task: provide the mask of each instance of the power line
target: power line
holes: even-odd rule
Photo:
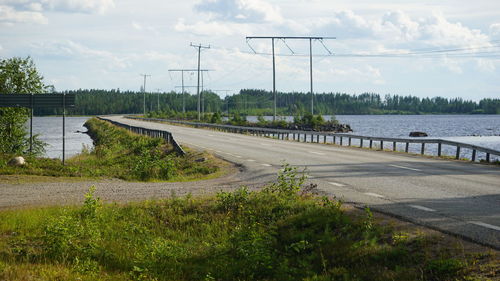
[[[146,79],[147,77],[151,77],[151,75],[147,74],[140,74],[141,77],[142,75],[144,79],[143,86],[143,111],[144,117],[146,114]]]
[[[198,121],[202,120],[201,119],[201,114],[200,110],[201,110],[200,104],[201,106],[200,91],[200,65],[201,51],[202,47],[204,49],[210,49],[210,45],[206,46],[200,45],[202,44],[195,45],[192,43],[189,45],[198,49],[198,67],[197,71],[198,75],[197,80],[198,80],[197,87],[198,105]]]
[[[182,92],[183,114],[185,111],[185,98],[184,83],[184,72],[191,72],[198,71],[198,69],[170,69],[168,70],[169,74],[172,72],[181,72]],[[199,71],[210,71],[212,70],[205,69],[201,70],[201,69]]]
[[[294,56],[295,52],[291,48],[286,42],[287,39],[296,40],[309,40],[309,56],[310,78],[310,83],[311,105],[311,114],[314,114],[314,102],[313,79],[313,53],[312,44],[313,40],[316,41],[320,41],[322,45],[331,56],[332,53],[326,46],[323,42],[323,40],[332,39],[337,39],[334,37],[322,37],[300,36],[252,36],[247,38],[246,36],[247,44],[254,53],[257,53],[251,45],[250,46],[249,40],[254,39],[271,39],[272,45],[273,69],[273,86],[274,108],[273,121],[277,120],[276,119],[276,98],[277,100],[276,90],[275,79],[276,81],[275,72],[275,40],[281,40]]]

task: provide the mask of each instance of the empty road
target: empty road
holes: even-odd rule
[[[306,168],[312,182],[318,185],[319,190],[346,202],[369,206],[372,209],[393,215],[449,233],[453,233],[500,250],[500,166],[495,166],[427,158],[403,154],[319,144],[302,143],[200,129],[127,119],[120,116],[105,117],[121,123],[153,129],[163,129],[172,132],[176,140],[181,144],[211,152],[233,162],[244,165],[250,175],[258,182],[273,179],[283,162],[300,168]]]

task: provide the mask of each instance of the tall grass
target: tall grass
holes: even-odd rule
[[[137,135],[104,121],[93,118],[87,121],[85,125],[95,144],[93,149],[84,148],[80,154],[68,160],[64,167],[59,159],[27,157],[27,165],[20,167],[12,167],[7,165],[10,155],[0,155],[0,174],[22,174],[52,176],[87,177],[113,177],[128,180],[139,180],[143,181],[158,180],[186,180],[202,177],[219,171],[217,165],[212,161],[194,161],[199,158],[214,159],[204,155],[189,153],[186,157],[181,157],[176,154],[171,146],[161,139]]]
[[[467,258],[458,258],[455,249],[439,249],[435,240],[419,237],[412,238],[392,232],[390,228],[378,226],[368,209],[363,215],[353,216],[344,211],[340,202],[326,198],[316,198],[304,191],[304,179],[292,168],[285,166],[277,181],[259,191],[250,191],[243,187],[231,192],[219,192],[215,197],[201,198],[187,197],[122,205],[104,205],[94,195],[94,188],[90,189],[82,207],[51,208],[44,210],[9,211],[0,213],[0,280],[21,280],[34,275],[41,280],[246,280],[473,280],[470,272],[473,262]],[[30,221],[26,225],[20,221]]]

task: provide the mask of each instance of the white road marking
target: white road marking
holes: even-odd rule
[[[340,187],[346,186],[344,184],[333,182],[329,182],[329,184]]]
[[[261,164],[262,166],[271,167],[273,165],[267,164]]]
[[[218,150],[215,151],[218,153],[222,153],[222,151]]]
[[[210,137],[214,137],[214,135],[210,134],[207,135]]]
[[[310,179],[314,179],[316,177],[314,176],[308,175],[310,176],[306,176]]]
[[[260,143],[261,145],[266,146],[272,146],[270,144],[264,143]]]
[[[412,168],[396,165],[389,165],[389,166],[398,168],[403,169],[415,171],[422,171],[419,169]]]
[[[424,211],[431,212],[435,212],[436,210],[422,206],[418,205],[409,205],[409,207],[410,207]]]
[[[312,151],[310,151],[308,152],[313,154],[320,155],[327,155],[324,153]]]
[[[485,223],[478,221],[469,221],[469,223],[473,224],[487,228],[495,230],[500,231],[500,227],[498,226],[493,225]]]
[[[256,160],[251,159],[247,159],[246,161],[251,162],[255,162]]]
[[[376,193],[363,193],[366,195],[379,198],[384,198],[384,196]]]
[[[242,156],[238,155],[232,155],[237,158],[242,158]]]

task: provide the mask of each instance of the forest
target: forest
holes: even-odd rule
[[[446,98],[442,97],[424,98],[409,95],[405,96],[388,94],[383,96],[375,93],[365,93],[357,95],[342,93],[319,93],[314,95],[314,114],[332,115],[351,114],[500,114],[500,99],[483,99],[478,102],[459,98]],[[197,111],[197,96],[186,93],[184,95],[175,92],[153,93],[148,93],[114,90],[82,89],[63,92],[76,94],[76,106],[67,112],[72,115],[127,114],[144,112],[144,100],[146,112],[155,111],[169,111],[182,112],[184,107],[186,111]],[[202,93],[202,108],[203,112],[239,113],[245,115],[273,115],[273,94],[269,91],[254,89],[242,89],[239,93],[222,98],[214,92],[206,91]],[[307,93],[293,92],[277,92],[277,111],[279,115],[301,115],[310,111],[311,94]],[[61,114],[60,110],[44,109],[36,109],[35,116]]]

